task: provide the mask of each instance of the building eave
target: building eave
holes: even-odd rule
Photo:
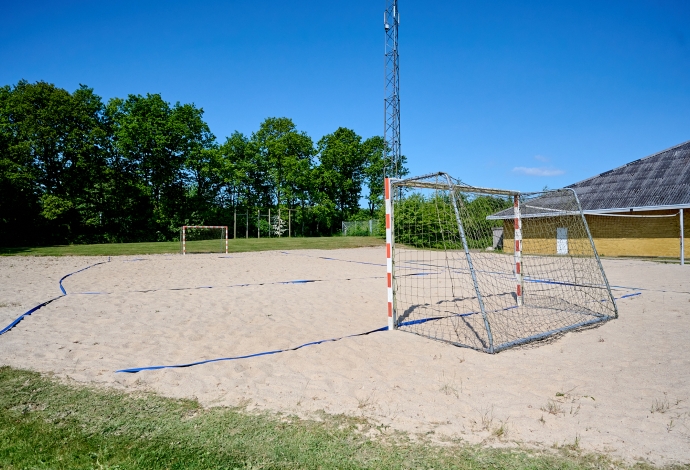
[[[649,206],[631,207],[613,208],[590,210],[583,210],[584,215],[591,215],[611,213],[624,212],[656,211],[663,210],[686,209],[690,209],[690,204],[678,204],[676,205],[665,205]]]

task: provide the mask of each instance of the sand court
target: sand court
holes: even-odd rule
[[[547,447],[577,443],[583,450],[604,452],[626,460],[645,459],[655,463],[690,462],[690,287],[690,268],[631,260],[603,260],[616,297],[639,294],[618,300],[620,318],[592,329],[564,335],[553,340],[492,355],[429,340],[403,331],[378,332],[276,354],[175,369],[166,369],[128,374],[114,372],[124,368],[183,363],[290,348],[310,342],[370,331],[386,325],[385,256],[383,247],[345,250],[244,253],[225,255],[165,255],[105,258],[69,257],[0,257],[0,329],[38,303],[60,296],[59,279],[71,272],[99,262],[104,262],[61,281],[68,294],[41,308],[0,338],[0,364],[40,371],[81,382],[134,390],[150,390],[171,397],[194,397],[206,405],[239,405],[307,416],[323,411],[366,417],[391,429],[423,434],[439,440],[450,438],[491,445],[523,445]]]

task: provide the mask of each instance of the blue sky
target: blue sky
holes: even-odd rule
[[[690,139],[690,3],[686,1],[505,1],[469,2],[400,0],[400,25],[402,148],[413,174],[444,170],[470,184],[524,190],[564,186]],[[288,116],[315,140],[343,125],[366,137],[383,134],[383,0],[337,2],[317,1],[169,1],[165,2],[129,1],[4,2],[0,23],[0,85],[43,80],[72,91],[83,82],[105,99],[133,94],[160,93],[169,102],[192,102],[205,110],[205,118],[220,142],[235,130],[250,134],[266,116]]]

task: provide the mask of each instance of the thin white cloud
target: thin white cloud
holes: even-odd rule
[[[547,163],[548,162],[551,160],[547,157],[540,155],[535,155],[534,158],[536,160]]]
[[[532,176],[538,176],[542,177],[557,176],[566,173],[562,170],[554,168],[538,167],[515,167],[512,171],[516,173]]]

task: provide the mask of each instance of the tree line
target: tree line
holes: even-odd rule
[[[293,211],[293,222],[302,235],[325,235],[337,232],[343,219],[374,217],[382,205],[385,143],[381,136],[364,139],[353,130],[341,127],[316,142],[286,117],[266,118],[250,136],[237,131],[220,144],[203,118],[203,110],[192,104],[168,103],[158,94],[136,95],[104,101],[84,84],[72,93],[49,83],[20,81],[16,85],[0,87],[0,246],[75,243],[158,241],[176,239],[181,225],[232,225],[234,214],[269,208]]]

